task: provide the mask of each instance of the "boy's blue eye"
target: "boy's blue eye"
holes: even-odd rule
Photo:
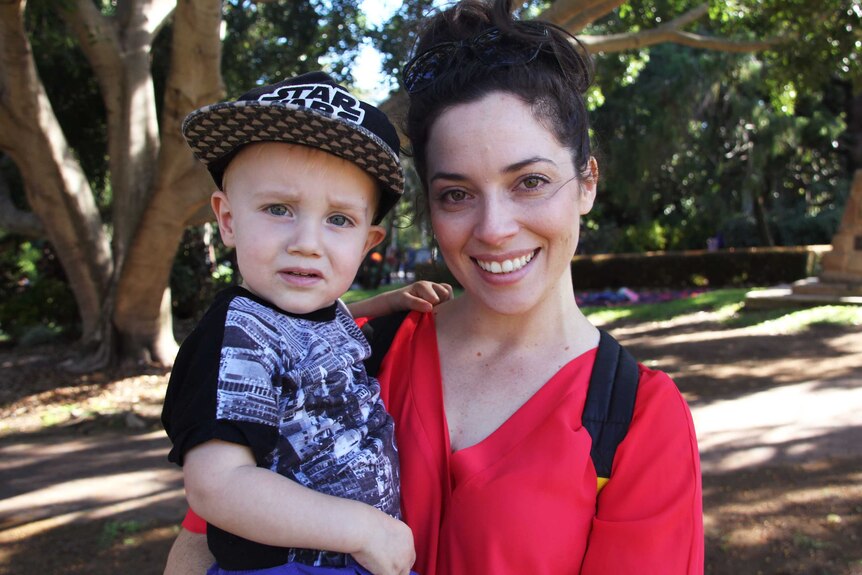
[[[288,214],[288,210],[286,206],[282,205],[273,205],[267,207],[266,210],[269,214],[276,216],[283,216]]]
[[[330,224],[340,227],[343,227],[351,224],[350,220],[347,217],[343,215],[338,214],[330,216],[328,220]]]

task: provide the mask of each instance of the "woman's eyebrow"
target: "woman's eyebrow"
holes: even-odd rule
[[[556,162],[549,158],[538,156],[529,158],[513,163],[507,166],[503,169],[503,173],[510,173],[519,171],[528,166],[539,163],[548,163],[557,166]]]
[[[502,169],[502,173],[510,173],[517,172],[528,166],[540,163],[545,163],[557,166],[556,162],[549,158],[540,156],[536,156],[512,163]],[[428,181],[433,182],[437,180],[464,181],[469,179],[462,174],[450,172],[437,172]]]
[[[437,172],[429,179],[429,183],[433,183],[435,181],[439,180],[460,181],[464,181],[468,178],[462,174],[455,173],[449,172]]]

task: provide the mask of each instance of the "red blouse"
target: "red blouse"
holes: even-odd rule
[[[411,313],[402,326],[379,372],[384,401],[395,420],[401,470],[403,518],[413,530],[417,553],[416,571],[422,575],[511,574],[694,574],[703,572],[703,538],[700,470],[694,427],[686,404],[668,375],[642,367],[632,426],[616,454],[609,484],[596,496],[596,474],[589,455],[591,440],[580,420],[595,353],[594,349],[572,360],[492,434],[478,444],[452,453],[448,436],[433,315]]]

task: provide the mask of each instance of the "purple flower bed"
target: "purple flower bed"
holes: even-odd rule
[[[625,305],[648,303],[657,303],[692,297],[706,292],[708,290],[702,289],[658,290],[649,290],[635,291],[628,288],[621,288],[616,290],[606,290],[598,292],[576,292],[575,297],[579,306],[603,306],[607,307]]]

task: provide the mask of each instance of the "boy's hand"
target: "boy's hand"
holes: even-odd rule
[[[380,511],[374,515],[378,521],[366,531],[365,543],[359,551],[352,553],[353,558],[366,569],[375,575],[408,575],[415,560],[415,552],[412,532],[406,524]]]
[[[391,302],[392,312],[407,310],[430,312],[433,307],[454,297],[454,292],[452,286],[446,283],[440,283],[424,280],[413,283],[397,290],[390,292],[393,296]]]
[[[382,293],[364,300],[351,303],[347,306],[353,317],[363,317],[374,318],[401,311],[411,311],[430,312],[433,307],[454,297],[452,285],[422,280],[398,289]]]

